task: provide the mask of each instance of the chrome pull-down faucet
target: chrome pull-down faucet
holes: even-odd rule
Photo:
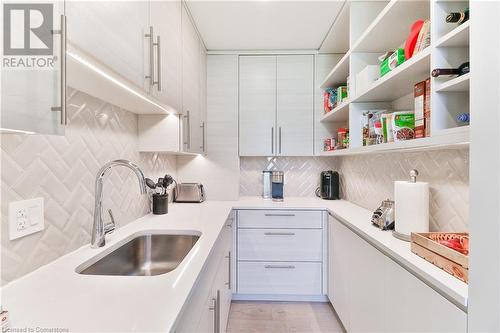
[[[115,166],[123,166],[132,170],[138,178],[141,194],[146,194],[146,186],[144,174],[138,166],[127,160],[115,160],[105,164],[97,173],[95,185],[95,198],[94,219],[92,231],[91,248],[97,248],[105,246],[105,235],[115,230],[115,224],[113,216],[110,210],[109,211],[111,219],[111,223],[107,225],[104,225],[102,214],[102,195],[104,178],[108,171]]]

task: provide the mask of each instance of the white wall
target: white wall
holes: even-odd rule
[[[189,156],[177,156],[177,180],[181,182],[200,182],[204,185],[208,200],[238,200],[240,169],[238,150],[238,55],[208,55],[207,61],[207,155]]]
[[[468,332],[500,332],[500,326],[500,136],[500,24],[498,18],[500,14],[500,1],[470,1],[471,20],[470,37],[470,61],[472,65],[470,84],[471,121],[470,172],[471,203],[470,208],[470,233],[471,241],[470,258],[468,328]]]

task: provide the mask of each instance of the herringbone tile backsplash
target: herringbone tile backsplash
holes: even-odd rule
[[[333,158],[319,157],[312,158],[294,157],[274,157],[270,158],[256,157],[241,157],[240,195],[250,196],[261,195],[262,191],[262,170],[281,170],[285,172],[285,196],[315,196],[314,191],[319,184],[319,175],[321,171],[331,169],[339,172],[341,183],[341,197],[369,210],[375,210],[384,199],[389,198],[394,199],[394,181],[409,179],[408,173],[412,169],[416,169],[420,172],[419,181],[425,181],[430,183],[430,225],[431,231],[468,231],[469,197],[469,149],[446,149],[434,151],[403,153],[392,153],[369,155],[356,155]]]
[[[96,173],[103,164],[113,159],[127,159],[137,163],[148,177],[155,179],[168,173],[176,173],[176,159],[172,156],[139,153],[137,149],[137,119],[136,115],[77,91],[71,90],[68,109],[69,121],[65,136],[1,134],[1,195],[2,233],[1,238],[2,284],[15,279],[49,262],[90,242],[90,231],[92,226],[94,201],[94,184]],[[146,214],[150,208],[148,198],[140,195],[136,177],[131,171],[125,168],[118,168],[109,175],[104,185],[105,209],[112,208],[117,225],[123,225]],[[45,205],[45,230],[13,241],[8,240],[8,202],[43,196]]]

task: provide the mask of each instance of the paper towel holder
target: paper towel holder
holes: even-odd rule
[[[394,237],[400,240],[407,241],[405,242],[410,242],[411,240],[411,235],[407,235],[396,231],[397,230],[393,230],[392,233]],[[418,170],[414,169],[413,169],[409,171],[410,179],[410,183],[416,183],[417,179],[417,177],[419,174]],[[394,222],[397,223],[397,222],[398,221]]]
[[[416,183],[416,179],[419,174],[418,170],[414,169],[411,169],[409,175],[410,173],[410,182],[415,183]]]

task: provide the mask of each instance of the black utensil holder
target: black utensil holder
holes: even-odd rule
[[[168,212],[168,194],[154,194],[152,195],[153,199],[153,214],[157,215],[161,215],[169,213]]]

